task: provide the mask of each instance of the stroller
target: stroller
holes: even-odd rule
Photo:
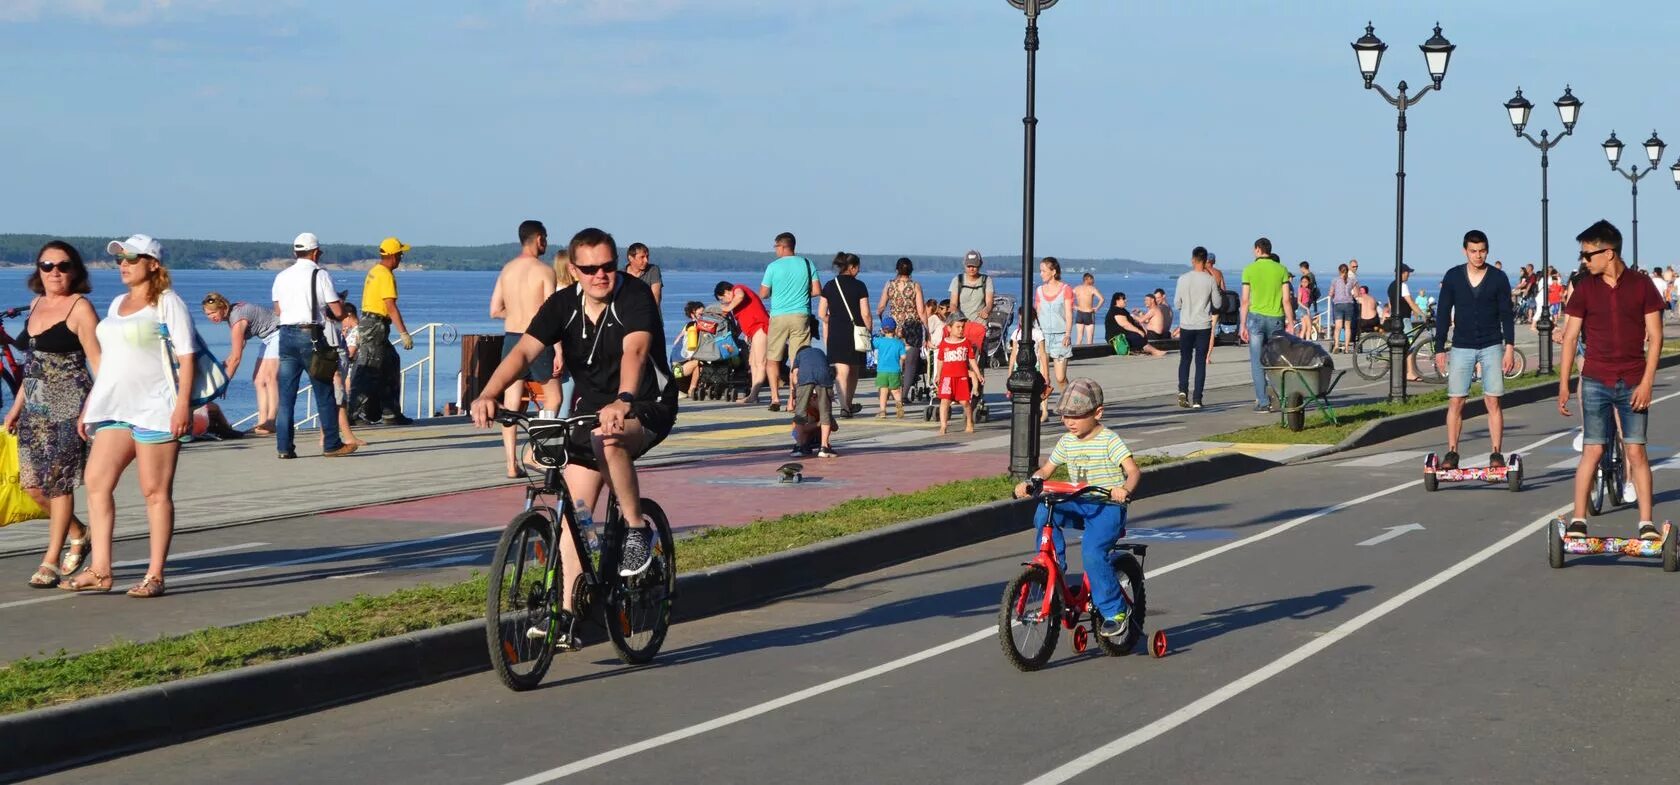
[[[700,378],[693,397],[697,400],[734,400],[745,392],[748,380],[744,371],[743,350],[744,343],[734,318],[717,303],[706,307],[696,320],[698,341],[692,357],[700,363],[699,374]]]
[[[1016,299],[1008,295],[996,294],[993,300],[993,308],[987,321],[983,347],[979,357],[981,369],[1003,367],[1007,365],[1008,353],[1007,338],[1014,323],[1016,308]]]

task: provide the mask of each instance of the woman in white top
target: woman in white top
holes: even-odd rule
[[[154,598],[165,593],[163,573],[174,525],[172,490],[181,437],[188,432],[191,419],[190,395],[178,395],[178,390],[189,389],[194,375],[194,328],[187,306],[171,288],[170,274],[161,264],[161,246],[149,236],[135,235],[123,241],[112,241],[107,250],[118,258],[121,280],[129,290],[115,298],[96,330],[102,352],[101,365],[83,412],[82,432],[92,445],[85,474],[93,544],[90,567],[63,586],[70,591],[108,592],[112,587],[112,539],[115,522],[114,488],[129,464],[138,461],[140,488],[146,503],[150,537],[149,562],[143,582],[128,591],[130,597]],[[168,356],[171,343],[176,357]]]

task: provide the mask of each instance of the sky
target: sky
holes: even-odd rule
[[[471,4],[438,0],[0,0],[0,43],[9,76],[0,83],[0,231],[284,241],[307,229],[328,242],[371,243],[390,233],[416,244],[480,244],[512,241],[519,220],[538,217],[559,237],[589,224],[653,245],[769,250],[775,233],[793,230],[806,250],[955,255],[976,247],[994,261],[1020,257],[1024,16],[1002,0],[483,0]],[[1459,263],[1462,232],[1480,227],[1507,265],[1539,259],[1539,153],[1513,134],[1502,105],[1519,85],[1536,105],[1530,131],[1561,130],[1552,102],[1568,83],[1584,104],[1577,132],[1551,154],[1552,262],[1573,259],[1573,233],[1603,217],[1630,233],[1630,184],[1610,171],[1599,144],[1614,130],[1627,145],[1623,164],[1646,161],[1640,144],[1655,128],[1676,144],[1642,187],[1641,260],[1647,265],[1680,263],[1680,196],[1667,169],[1680,153],[1680,89],[1669,76],[1680,23],[1669,0],[1634,0],[1601,14],[1561,0],[1456,0],[1426,12],[1416,2],[1063,0],[1040,18],[1037,254],[1182,262],[1195,244],[1244,259],[1255,236],[1269,236],[1286,262],[1393,264],[1395,112],[1361,82],[1350,45],[1370,20],[1389,47],[1378,82],[1427,84],[1421,45],[1437,20],[1457,48],[1443,87],[1410,110],[1407,143],[1407,262],[1427,272]]]

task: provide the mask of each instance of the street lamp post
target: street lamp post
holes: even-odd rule
[[[1566,86],[1565,94],[1554,102],[1564,127],[1564,132],[1554,139],[1549,137],[1549,131],[1543,128],[1539,140],[1524,132],[1534,105],[1522,95],[1520,87],[1513,98],[1504,104],[1517,136],[1525,139],[1541,152],[1542,187],[1541,210],[1542,252],[1542,269],[1539,281],[1540,297],[1536,327],[1538,334],[1537,371],[1540,376],[1552,373],[1553,359],[1552,335],[1554,324],[1549,314],[1549,286],[1551,271],[1549,264],[1549,189],[1548,184],[1549,150],[1558,145],[1565,136],[1571,135],[1578,118],[1582,102],[1573,96],[1571,88]]]
[[[1024,179],[1021,270],[1022,274],[1022,310],[1021,335],[1030,337],[1034,314],[1032,291],[1033,281],[1036,119],[1035,112],[1035,77],[1036,55],[1039,45],[1037,21],[1039,14],[1053,6],[1058,0],[1007,0],[1011,5],[1026,14],[1026,32],[1024,46],[1027,55],[1026,86],[1026,112],[1024,118]],[[1036,369],[1037,361],[1032,340],[1018,341],[1017,362],[1005,385],[1011,394],[1011,423],[1010,472],[1016,480],[1023,480],[1039,467],[1040,445],[1039,412],[1043,399],[1043,382]]]
[[[1638,215],[1637,211],[1638,193],[1638,182],[1657,168],[1663,155],[1666,146],[1654,130],[1652,136],[1643,144],[1651,165],[1642,172],[1636,163],[1624,171],[1618,165],[1624,145],[1616,136],[1615,132],[1602,145],[1612,170],[1626,178],[1631,184],[1633,214],[1632,219],[1632,266],[1639,269]]]
[[[1394,278],[1394,300],[1398,300],[1401,290],[1403,255],[1405,173],[1405,133],[1407,129],[1406,113],[1408,108],[1418,103],[1431,90],[1440,89],[1453,51],[1456,47],[1443,37],[1439,25],[1435,26],[1433,36],[1420,46],[1432,83],[1411,96],[1407,96],[1408,86],[1404,80],[1398,83],[1396,96],[1375,83],[1381,59],[1388,46],[1374,35],[1374,27],[1368,22],[1365,34],[1352,44],[1366,89],[1375,89],[1398,113],[1398,166],[1396,174],[1396,210]],[[1393,302],[1387,328],[1390,359],[1390,402],[1401,402],[1407,399],[1405,359],[1408,344],[1398,302]]]

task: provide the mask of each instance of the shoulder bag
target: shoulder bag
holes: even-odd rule
[[[868,353],[872,348],[872,333],[870,329],[857,323],[857,318],[853,310],[850,297],[846,292],[841,280],[842,276],[836,276],[834,281],[838,295],[844,305],[851,323],[855,350],[862,353]]]
[[[313,323],[310,330],[312,350],[307,369],[308,376],[313,380],[330,384],[338,370],[338,353],[325,339],[323,323]],[[321,270],[317,269],[312,274],[310,286],[311,318],[325,319],[326,315],[320,308],[318,300],[318,288],[316,282]]]
[[[195,331],[192,337],[193,345],[194,369],[189,401],[192,408],[202,407],[225,393],[229,380],[225,367],[210,351]],[[179,363],[176,351],[167,325],[160,319],[157,325],[172,376],[178,377]]]

